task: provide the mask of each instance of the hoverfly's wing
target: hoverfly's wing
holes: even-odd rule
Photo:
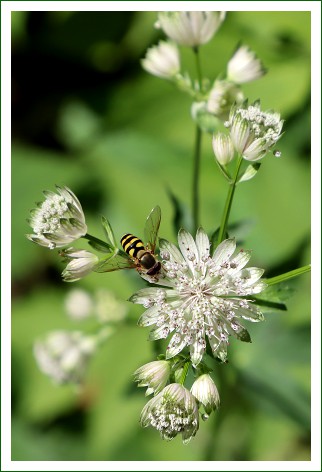
[[[110,257],[101,260],[94,266],[93,271],[96,272],[101,273],[115,271],[125,269],[131,269],[136,267],[135,263],[124,253],[119,251],[118,253]]]
[[[157,206],[153,208],[148,217],[145,224],[144,233],[145,237],[145,241],[148,245],[149,248],[153,253],[155,248],[157,240],[158,233],[160,225],[161,217],[161,210],[159,206]]]

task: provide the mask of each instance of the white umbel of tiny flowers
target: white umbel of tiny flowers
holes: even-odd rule
[[[225,80],[216,80],[211,90],[210,89],[209,97],[207,103],[207,110],[211,113],[217,116],[223,120],[227,119],[232,106],[234,103],[241,104],[244,99],[244,95],[239,86],[232,82]]]
[[[141,413],[140,423],[144,427],[152,426],[160,432],[162,439],[171,440],[181,432],[183,443],[188,443],[198,430],[199,426],[199,417],[198,408],[194,396],[186,388],[179,384],[174,383],[167,386],[157,395],[146,404]]]
[[[202,404],[207,415],[208,415],[214,410],[218,409],[220,403],[220,399],[218,391],[216,386],[213,380],[208,373],[203,375],[199,376],[193,384],[190,390],[196,399]]]
[[[166,385],[169,379],[171,369],[170,368],[170,362],[163,360],[159,360],[148,363],[144,365],[135,371],[134,376],[134,380],[138,382],[138,387],[148,387],[146,393],[146,397],[152,393],[157,394],[161,392]]]
[[[230,136],[220,132],[217,132],[213,137],[212,145],[216,160],[223,166],[229,164],[234,157],[235,150],[232,142]]]
[[[258,59],[254,51],[252,51],[247,45],[242,45],[237,49],[232,57],[228,63],[227,68],[227,79],[238,84],[249,82],[257,79],[263,76],[267,72],[263,65],[260,59]]]
[[[258,101],[248,107],[246,102],[243,106],[236,106],[232,107],[228,122],[224,124],[230,129],[230,135],[234,146],[237,152],[245,159],[249,161],[256,161],[263,158],[272,148],[280,138],[283,125],[283,120],[280,119],[280,114],[273,111],[262,112]]]
[[[152,47],[147,50],[145,58],[141,62],[142,66],[145,70],[153,75],[163,78],[168,79],[172,79],[179,73],[180,69],[180,61],[179,52],[176,44],[169,42],[164,41],[160,41],[158,45]]]
[[[206,338],[207,336],[214,355],[225,362],[227,355],[228,338],[231,333],[240,340],[250,342],[248,331],[240,324],[240,318],[255,322],[263,320],[263,314],[246,297],[261,292],[267,285],[260,280],[264,270],[255,267],[245,268],[251,256],[251,251],[241,250],[235,255],[236,243],[234,239],[228,239],[219,244],[211,258],[209,238],[201,227],[197,232],[196,242],[187,231],[180,229],[178,236],[179,248],[164,239],[160,239],[160,254],[164,271],[162,276],[154,283],[160,286],[141,289],[129,299],[147,308],[138,321],[140,326],[153,326],[150,336],[150,340],[166,338],[169,334],[173,334],[166,351],[166,358],[172,358],[186,347],[190,347],[190,355],[193,365],[197,366],[201,361],[206,348]]]
[[[46,338],[42,341],[37,341],[34,345],[34,354],[38,365],[41,371],[52,379],[56,384],[75,383],[79,383],[82,381],[89,359],[95,350],[97,342],[95,337],[86,335],[81,332],[77,331],[70,332],[66,331],[55,331],[48,334]]]
[[[47,190],[43,192],[47,199],[35,209],[31,211],[31,218],[29,222],[34,232],[32,235],[26,235],[28,239],[40,245],[53,249],[56,247],[62,247],[78,239],[87,233],[87,228],[83,211],[80,202],[72,191],[66,187],[61,188],[56,186],[58,194]]]
[[[168,37],[180,45],[194,47],[204,44],[211,40],[225,18],[225,12],[214,11],[210,12],[200,11],[175,11],[171,12],[160,12],[155,26],[162,29]]]
[[[65,258],[70,261],[62,273],[63,280],[69,282],[76,281],[82,278],[92,272],[93,268],[99,260],[97,256],[89,251],[80,249],[69,248],[61,252],[61,255]]]

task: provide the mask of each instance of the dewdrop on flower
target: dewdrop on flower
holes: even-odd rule
[[[79,201],[72,191],[66,187],[61,188],[56,186],[58,194],[48,191],[43,192],[47,199],[35,209],[31,211],[31,217],[29,223],[35,234],[26,235],[27,238],[40,245],[53,249],[56,247],[62,247],[78,239],[87,233],[87,227],[85,223],[85,219],[81,205]]]
[[[194,396],[186,388],[179,384],[174,383],[167,386],[157,395],[146,404],[142,411],[140,421],[143,427],[152,426],[160,432],[162,439],[171,440],[180,433],[182,436],[183,443],[188,443],[198,430],[199,426],[199,414],[197,405]]]
[[[225,12],[211,11],[212,12],[195,11],[191,12],[183,11],[175,11],[171,12],[158,12],[158,20],[155,25],[157,28],[161,28],[168,37],[180,45],[194,47],[207,43],[213,36],[219,28],[225,18]]]
[[[230,113],[229,119],[225,124],[230,130],[230,137],[237,152],[245,159],[251,161],[256,161],[264,157],[273,147],[280,138],[284,121],[280,119],[280,114],[273,111],[263,112],[261,111],[259,102],[256,102],[252,105],[247,106],[247,102],[242,106],[233,106]]]
[[[141,60],[142,67],[148,72],[156,76],[167,79],[172,79],[179,73],[180,69],[180,62],[179,53],[178,49],[176,45],[172,43],[164,41],[160,41],[158,45],[152,47],[147,50],[145,58]]]
[[[34,345],[34,354],[40,370],[58,384],[73,383],[81,383],[89,360],[95,350],[97,342],[95,336],[89,336],[77,331],[70,332],[66,331],[55,331],[48,334],[46,338],[42,341],[37,341]]]
[[[262,63],[257,57],[254,51],[251,50],[248,46],[242,45],[237,49],[232,57],[228,63],[227,68],[227,80],[240,84],[255,80],[261,77],[266,73],[266,69],[264,67]]]
[[[228,239],[219,244],[212,257],[210,254],[210,243],[208,237],[202,228],[198,229],[195,242],[189,233],[182,229],[178,235],[179,248],[164,239],[160,239],[160,255],[165,272],[155,283],[158,286],[141,289],[129,299],[134,303],[142,304],[146,309],[138,321],[139,326],[154,326],[149,336],[150,340],[162,339],[172,335],[166,351],[166,359],[172,358],[186,347],[190,348],[190,357],[193,365],[197,366],[201,361],[206,349],[206,339],[207,337],[214,356],[226,361],[229,336],[232,335],[242,341],[250,342],[249,332],[239,323],[242,319],[257,322],[263,320],[263,316],[259,309],[247,297],[261,292],[266,288],[266,284],[260,280],[264,270],[256,267],[245,268],[251,256],[251,251],[242,250],[235,255],[236,243],[234,239]]]
[[[134,380],[138,382],[138,387],[148,387],[146,392],[146,396],[152,393],[157,394],[165,387],[169,379],[171,369],[170,368],[170,364],[168,361],[161,360],[148,363],[144,365],[135,371],[134,376]]]
[[[69,248],[60,252],[60,254],[69,262],[66,267],[62,273],[63,280],[69,282],[76,281],[91,273],[94,267],[99,260],[97,256],[89,251],[79,249]]]

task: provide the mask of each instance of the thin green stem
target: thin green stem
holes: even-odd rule
[[[196,127],[195,145],[194,154],[193,173],[192,192],[192,207],[193,221],[194,233],[198,229],[199,223],[199,182],[200,168],[201,146],[201,142],[202,132],[198,125]]]
[[[201,93],[202,89],[202,81],[201,64],[199,50],[198,46],[194,46],[193,50],[195,54],[196,63],[197,77],[199,86],[199,90]]]
[[[83,238],[93,242],[105,247],[108,249],[111,249],[111,246],[107,243],[98,238],[95,237],[87,233],[81,238]]]
[[[239,156],[234,177],[233,180],[230,185],[225,205],[223,214],[220,228],[218,238],[218,244],[222,242],[225,239],[225,235],[229,217],[233,199],[236,186],[238,178],[240,168],[243,160],[241,156]]]
[[[185,362],[181,376],[179,382],[182,385],[184,385],[185,380],[187,375],[190,364],[190,361],[186,361],[188,362]]]
[[[265,284],[271,285],[286,281],[294,277],[296,277],[310,271],[311,270],[311,266],[310,264],[299,268],[285,273],[265,280]]]

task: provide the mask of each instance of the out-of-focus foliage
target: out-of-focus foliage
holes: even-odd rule
[[[90,233],[103,236],[99,219],[103,213],[112,224],[118,240],[127,231],[143,237],[143,224],[148,213],[157,203],[163,209],[160,236],[174,240],[173,222],[174,214],[169,191],[189,208],[194,126],[190,117],[190,100],[166,82],[148,75],[141,69],[139,61],[148,46],[155,43],[161,34],[153,28],[155,12],[12,12],[12,275],[13,299],[12,330],[12,460],[310,460],[310,341],[309,276],[305,275],[289,284],[296,290],[287,302],[288,312],[267,313],[266,322],[249,326],[253,344],[230,343],[229,365],[218,365],[215,371],[222,407],[207,423],[201,425],[197,436],[187,447],[177,438],[170,443],[163,442],[155,431],[141,429],[138,422],[140,412],[145,402],[144,393],[133,384],[132,374],[139,366],[153,358],[153,344],[147,341],[148,331],[135,326],[141,309],[130,305],[130,316],[98,351],[91,363],[83,390],[78,395],[72,387],[55,387],[37,368],[32,353],[33,340],[53,329],[93,329],[90,320],[76,322],[67,318],[63,301],[72,287],[62,282],[60,276],[63,266],[56,252],[34,245],[23,236],[30,231],[25,219],[44,189],[53,189],[55,184],[69,186],[82,202]],[[255,50],[269,71],[265,77],[243,88],[250,101],[260,98],[264,109],[275,108],[285,120],[285,134],[280,142],[281,158],[266,157],[256,178],[237,187],[230,222],[249,221],[240,237],[244,247],[253,249],[252,264],[266,269],[266,276],[273,276],[309,262],[310,130],[310,12],[231,12],[212,42],[200,48],[204,74],[214,78],[222,71],[240,39]],[[210,135],[203,138],[201,177],[201,222],[210,234],[219,224],[227,189],[214,161]],[[124,300],[144,284],[131,270],[108,274],[93,274],[76,284],[92,293],[99,288],[107,288]],[[183,49],[183,64],[194,74],[194,59],[190,50]]]

